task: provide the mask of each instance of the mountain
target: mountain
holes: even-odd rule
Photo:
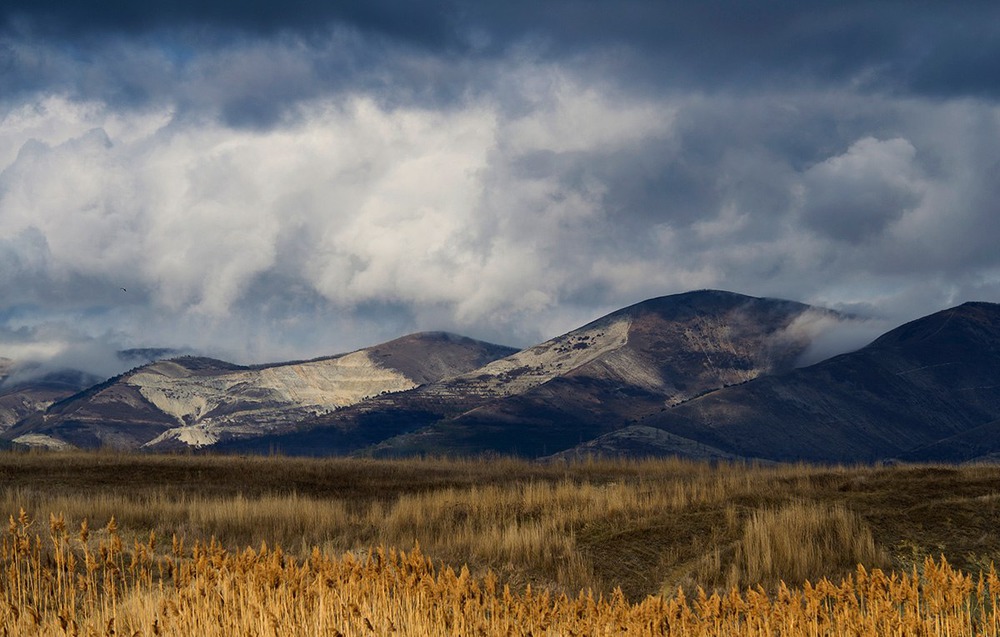
[[[1000,304],[971,302],[921,318],[883,334],[865,347],[803,367],[822,328],[853,319],[796,302],[705,290],[651,299],[619,310],[570,332],[521,351],[444,333],[420,333],[344,355],[267,365],[242,366],[203,357],[181,356],[144,365],[63,398],[85,380],[71,375],[36,375],[38,385],[10,387],[16,363],[0,359],[0,417],[29,413],[0,436],[0,447],[11,441],[36,446],[110,446],[159,450],[208,446],[212,450],[317,455],[348,454],[383,456],[498,453],[561,458],[583,455],[674,455],[711,460],[860,462],[883,461],[1000,461]],[[48,401],[55,401],[42,413],[30,414]]]
[[[76,370],[62,370],[31,374],[19,379],[17,374],[18,368],[12,359],[0,359],[0,432],[7,430],[26,417],[43,411],[55,402],[65,398],[100,380],[95,376]]]
[[[7,358],[0,357],[0,434],[24,419],[43,412],[50,406],[100,382],[101,378],[92,373],[69,368],[51,368],[51,364],[29,361],[17,361]],[[176,351],[164,348],[126,349],[116,353],[122,363],[137,366],[171,355],[176,355]],[[63,446],[57,441],[50,441],[43,437],[28,439],[33,444]]]
[[[435,331],[408,336],[380,345],[347,354],[305,361],[246,367],[208,358],[185,356],[144,365],[52,405],[43,415],[27,418],[3,435],[7,439],[64,441],[79,447],[107,446],[166,450],[176,448],[201,447],[232,438],[254,436],[288,427],[300,420],[343,407],[384,392],[396,392],[472,369],[516,350]]]
[[[648,300],[615,312],[561,336],[490,363],[477,370],[389,396],[378,397],[301,423],[295,431],[239,441],[225,449],[248,451],[278,449],[286,453],[325,454],[364,451],[378,455],[408,455],[422,453],[476,454],[488,451],[529,456],[548,455],[635,422],[648,415],[725,386],[792,369],[810,343],[807,318],[837,316],[833,312],[790,301],[750,297],[729,292],[706,290]]]
[[[962,461],[1000,452],[1000,385],[1000,305],[989,303],[967,303],[911,322],[889,332],[862,349],[809,366],[716,391],[641,420],[641,427],[658,429],[689,442],[724,453],[782,461],[864,462],[887,459]],[[634,453],[622,443],[631,433],[625,429],[590,443],[592,448],[601,448],[604,453]]]
[[[899,456],[900,460],[912,462],[937,462],[948,463],[981,462],[1000,463],[1000,420],[995,420],[929,444],[910,449]]]
[[[682,437],[654,427],[639,424],[624,427],[582,443],[574,447],[546,457],[547,460],[573,460],[604,457],[627,457],[642,458],[671,456],[703,461],[751,461],[760,462],[760,458],[751,458],[725,451],[691,439]]]

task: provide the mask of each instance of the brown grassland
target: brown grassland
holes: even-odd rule
[[[756,634],[821,635],[998,634],[1000,582],[991,564],[1000,551],[1000,465],[859,467],[713,465],[675,460],[601,461],[543,464],[504,458],[466,460],[428,459],[391,461],[266,457],[166,456],[77,452],[0,454],[0,510],[11,515],[0,546],[0,635],[384,635]]]

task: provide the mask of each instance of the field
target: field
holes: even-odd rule
[[[0,453],[0,510],[11,516],[3,538],[0,634],[276,634],[459,634],[620,634],[623,627],[637,634],[900,634],[997,633],[995,606],[1000,586],[990,564],[1000,552],[1000,466],[825,467],[717,465],[669,460],[541,464],[509,459],[376,461],[372,460],[189,456],[146,456],[109,453]]]

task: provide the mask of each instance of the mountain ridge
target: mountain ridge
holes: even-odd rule
[[[1000,419],[1000,384],[981,380],[1000,376],[1000,305],[980,302],[963,304],[907,323],[883,335],[864,348],[827,359],[808,367],[723,389],[645,419],[640,423],[732,453],[739,449],[744,455],[781,461],[804,460],[832,462],[871,461],[905,456],[917,460],[914,450]]]
[[[447,373],[458,373],[515,350],[442,332],[425,332],[403,337],[362,350],[306,361],[243,366],[204,357],[184,356],[140,366],[53,405],[46,413],[20,422],[4,435],[15,440],[31,433],[80,446],[114,445],[129,448],[145,447],[166,450],[210,445],[227,437],[255,434],[292,423],[323,410],[333,409],[382,392],[405,389]],[[425,345],[435,349],[434,354],[422,358],[417,352]],[[386,361],[394,356],[400,361],[397,365]]]
[[[321,449],[337,453],[359,452],[367,447],[378,455],[407,455],[415,453],[474,453],[481,451],[526,453],[555,452],[577,442],[579,438],[606,432],[661,406],[730,383],[740,382],[759,374],[792,367],[810,342],[803,338],[787,338],[786,329],[807,312],[836,316],[832,311],[780,299],[766,299],[713,289],[649,299],[612,312],[580,327],[465,374],[389,396],[375,398],[334,413],[305,421],[292,432],[277,434],[259,442],[295,454]],[[575,421],[571,432],[564,421],[558,434],[536,429],[512,435],[510,427],[516,422],[521,429],[569,418]],[[488,426],[498,432],[491,443],[468,435],[474,429],[482,433]],[[232,450],[253,450],[254,441],[236,442]],[[521,447],[505,445],[496,439],[513,436]],[[439,431],[419,431],[426,427],[437,427]]]
[[[567,458],[594,455],[674,455],[718,461],[772,462],[959,461],[1000,458],[1000,384],[1000,305],[975,300],[910,321],[878,336],[863,347],[807,365],[801,363],[827,330],[861,319],[801,303],[716,290],[702,290],[648,299],[609,313],[568,332],[519,351],[445,332],[420,332],[351,352],[301,361],[243,365],[197,356],[182,356],[143,365],[51,404],[46,411],[17,421],[0,439],[38,446],[111,446],[158,451],[198,448],[219,452],[378,456],[511,454],[535,458]]]

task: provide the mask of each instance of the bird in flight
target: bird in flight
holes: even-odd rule
[[[127,292],[126,288],[122,287],[123,288],[120,288],[122,292]]]

